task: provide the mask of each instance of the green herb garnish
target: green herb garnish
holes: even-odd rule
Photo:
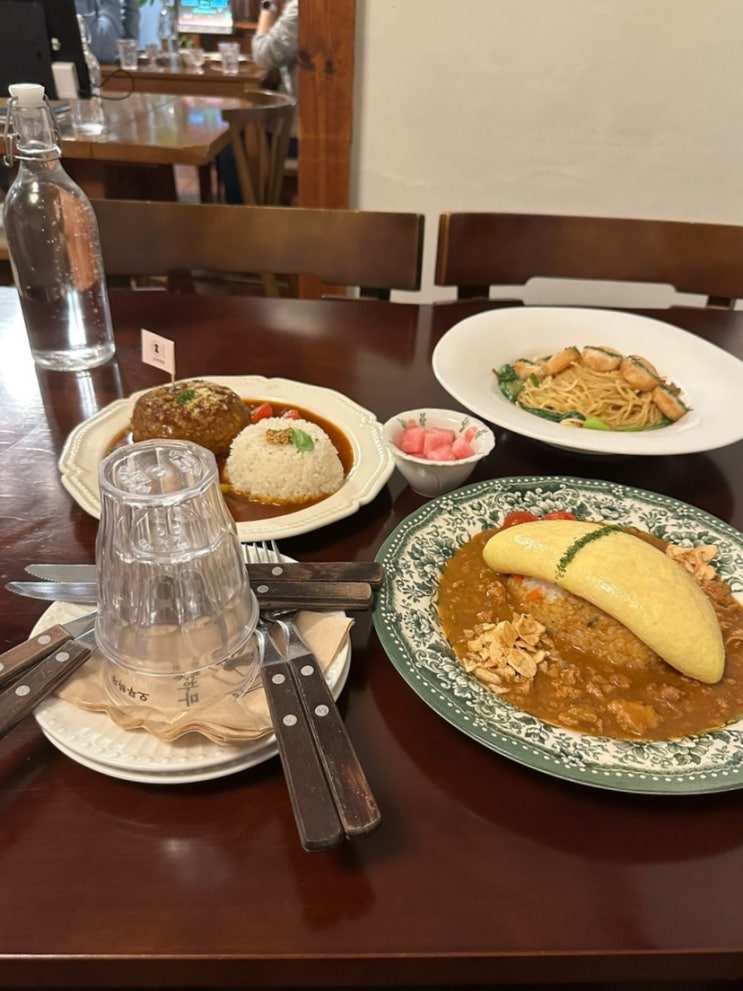
[[[314,442],[311,436],[306,432],[298,428],[291,428],[291,442],[299,451],[310,451],[314,449]]]
[[[606,525],[598,528],[585,534],[571,543],[558,562],[555,573],[555,577],[558,578],[563,576],[568,565],[573,559],[579,550],[587,544],[612,532],[622,532],[623,528],[617,525]]]
[[[195,389],[187,388],[179,391],[176,395],[175,399],[178,404],[183,405],[195,398],[196,394]]]

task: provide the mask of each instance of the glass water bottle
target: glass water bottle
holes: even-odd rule
[[[64,170],[60,162],[59,135],[42,85],[23,83],[11,85],[5,129],[6,163],[10,167],[17,158],[19,171],[5,198],[4,222],[10,260],[33,356],[38,366],[59,370],[82,370],[101,365],[113,356],[115,349],[97,221],[88,197]]]
[[[178,68],[177,44],[178,40],[177,13],[175,0],[162,0],[158,21],[158,36],[168,55],[170,68]]]
[[[101,94],[102,84],[102,75],[99,62],[91,48],[91,41],[89,29],[84,17],[78,13],[77,19],[85,61],[89,78],[91,94],[89,98],[78,98],[75,102],[73,110],[73,126],[76,132],[86,135],[100,135],[106,130],[105,111]]]

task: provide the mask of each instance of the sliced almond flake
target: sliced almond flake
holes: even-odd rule
[[[523,651],[513,650],[509,652],[507,659],[510,666],[525,678],[533,678],[537,672],[537,665],[532,656]]]
[[[467,644],[468,653],[462,662],[465,669],[489,684],[501,684],[501,678],[511,682],[517,675],[528,681],[534,678],[538,670],[538,666],[547,656],[546,650],[538,647],[542,634],[546,632],[546,628],[527,614],[515,614],[511,620],[504,620],[496,624],[490,623],[478,624]],[[488,672],[489,678],[483,677],[483,672]]]
[[[699,582],[717,577],[716,571],[709,563],[717,553],[717,547],[713,545],[700,545],[693,547],[682,547],[678,545],[670,544],[666,548],[666,554],[672,559],[681,565]]]

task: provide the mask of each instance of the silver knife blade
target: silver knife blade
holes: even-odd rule
[[[96,644],[94,631],[90,630],[75,640],[68,639],[60,647],[45,656],[20,678],[0,694],[0,738],[4,735],[68,678],[87,660]]]
[[[54,625],[38,633],[0,655],[0,687],[5,685],[29,667],[64,645],[67,641],[77,638],[93,630],[97,612],[92,612],[68,622]]]
[[[308,609],[317,611],[364,610],[371,606],[374,594],[370,585],[362,582],[302,581],[293,582],[283,581],[250,583],[261,609]],[[79,603],[95,603],[97,599],[97,586],[96,582],[10,581],[4,586],[13,593],[42,600]]]
[[[24,570],[29,574],[41,579],[54,581],[69,582],[79,581],[84,582],[97,582],[97,570],[95,564],[50,564],[42,563],[27,565]]]
[[[17,594],[47,601],[54,601],[80,603],[97,603],[97,584],[93,582],[19,581],[6,582],[6,589]]]
[[[293,562],[250,562],[247,566],[251,581],[342,581],[346,582],[355,581],[367,583],[376,588],[380,585],[383,579],[383,566],[378,562],[373,561],[325,562],[311,561]],[[74,581],[95,582],[97,577],[96,566],[89,564],[69,564],[39,563],[26,566],[25,571],[35,577],[56,581]]]

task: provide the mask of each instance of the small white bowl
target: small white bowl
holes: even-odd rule
[[[471,474],[477,462],[487,455],[495,445],[494,433],[483,423],[467,413],[443,409],[421,408],[401,412],[389,419],[383,426],[383,437],[394,458],[396,466],[415,493],[427,497],[433,497],[461,486]],[[474,426],[477,430],[470,443],[475,453],[469,457],[457,460],[441,461],[431,460],[405,453],[397,445],[399,438],[410,421],[427,428],[440,427],[454,430],[457,435]]]

